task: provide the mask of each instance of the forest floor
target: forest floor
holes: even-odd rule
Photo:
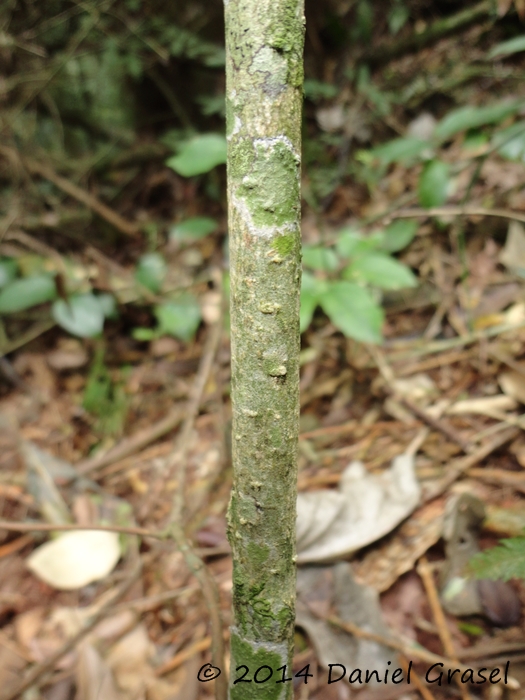
[[[315,506],[307,532],[330,522],[343,541],[339,564],[321,565],[322,553],[299,565],[299,608],[294,673],[295,697],[327,700],[467,697],[525,698],[525,586],[520,579],[508,582],[468,579],[470,557],[525,529],[525,284],[525,162],[506,159],[484,143],[466,155],[465,134],[450,139],[439,154],[450,166],[467,163],[454,174],[454,192],[445,206],[424,212],[416,206],[422,163],[392,162],[372,187],[342,175],[319,205],[310,168],[304,171],[303,239],[310,246],[330,242],[342,227],[365,221],[367,233],[403,216],[418,220],[415,238],[399,257],[418,277],[418,287],[384,295],[385,320],[383,345],[365,344],[344,336],[319,310],[302,337],[299,493],[309,493]],[[1,256],[69,260],[89,274],[98,290],[125,289],[145,243],[124,222],[212,215],[219,221],[218,232],[183,246],[160,242],[173,276],[192,288],[199,300],[203,321],[189,343],[163,334],[146,342],[132,338],[132,327],[153,325],[148,304],[121,304],[120,319],[107,321],[103,339],[75,339],[56,326],[46,309],[3,320],[8,334],[0,365],[0,699],[49,700],[201,700],[214,697],[214,683],[203,682],[202,666],[211,662],[218,632],[227,640],[231,616],[231,557],[225,529],[230,483],[229,341],[225,315],[224,270],[225,210],[193,179],[183,179],[154,157],[121,181],[116,241],[94,235],[98,221],[78,219],[68,233],[66,218],[81,199],[51,172],[38,170],[26,155],[14,165],[7,145],[0,154],[18,173],[18,212],[27,195],[29,213],[2,221]],[[378,128],[399,136],[424,112],[436,109],[440,118],[465,90],[464,103],[485,105],[488,91],[495,99],[525,97],[522,61],[440,92],[444,108],[430,94],[424,106],[399,106]],[[485,25],[476,23],[411,54],[387,60],[390,72],[408,78],[423,64],[444,79],[450,59],[460,61],[464,46],[475,46]],[[39,559],[33,555],[61,525],[112,524],[124,534],[106,533],[94,541],[70,540],[80,554],[72,572],[61,549]],[[347,665],[345,670],[384,668],[387,658],[406,680],[411,661],[410,683],[366,685],[329,681],[328,663]],[[354,459],[366,465],[354,488],[374,487],[375,501],[348,501],[349,521],[326,505],[326,490],[346,498],[344,473]],[[61,191],[58,223],[35,209],[31,177],[51,180]],[[342,90],[323,112],[309,105],[309,140],[351,105],[352,95]],[[184,536],[165,537],[176,496],[184,493]],[[479,683],[478,668],[499,669],[500,684]],[[106,569],[79,588],[67,582],[98,566]],[[359,547],[345,541],[345,525],[364,532]],[[357,136],[348,132],[330,153],[336,159]],[[435,682],[441,669],[460,669],[451,684]],[[389,469],[401,454],[409,457],[402,476]],[[329,529],[318,537],[327,552],[334,546]],[[353,124],[370,115],[365,100]],[[104,199],[104,185],[90,188],[99,202]],[[344,594],[352,589],[359,610]],[[186,536],[192,554],[179,547]]]

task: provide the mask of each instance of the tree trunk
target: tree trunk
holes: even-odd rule
[[[246,700],[253,697],[279,699],[292,697],[292,682],[275,683],[282,678],[290,678],[295,614],[295,541],[297,457],[299,400],[300,172],[304,21],[303,0],[225,0],[227,75],[226,98],[228,149],[228,185],[231,285],[232,400],[233,406],[232,448],[234,479],[228,517],[229,537],[233,553],[233,594],[234,622],[231,632],[231,699]],[[244,682],[233,684],[243,672],[234,670],[241,665],[249,667]]]

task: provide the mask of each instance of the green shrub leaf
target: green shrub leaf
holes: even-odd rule
[[[303,271],[301,280],[300,319],[300,332],[303,333],[310,325],[315,310],[319,303],[319,296],[326,283],[322,283],[307,271]]]
[[[11,258],[2,258],[0,261],[0,288],[4,287],[15,279],[18,270],[18,266],[15,260]]]
[[[104,313],[103,306],[93,294],[89,293],[84,295],[71,296],[67,302],[61,299],[56,300],[53,304],[52,309],[52,316],[59,325],[70,333],[79,337],[94,337],[98,335],[102,332],[104,323]]]
[[[333,271],[337,269],[338,265],[337,256],[332,248],[321,246],[303,246],[302,253],[302,259],[305,266],[316,270]]]
[[[507,128],[497,132],[494,136],[493,143],[501,156],[509,160],[525,162],[525,121],[520,121]]]
[[[167,334],[172,335],[177,338],[184,341],[188,341],[192,340],[201,321],[201,311],[197,300],[192,295],[187,295],[176,300],[163,303],[156,306],[154,312],[159,324],[158,335]]]
[[[213,219],[209,217],[193,217],[183,221],[171,228],[169,234],[170,240],[174,240],[180,242],[192,242],[206,237],[217,229],[217,222]]]
[[[382,246],[384,237],[382,232],[377,231],[366,237],[354,229],[342,229],[336,242],[336,250],[340,257],[345,258],[357,257],[368,254],[372,251],[376,250]]]
[[[6,285],[0,293],[0,313],[12,313],[22,311],[32,307],[55,299],[57,295],[56,287],[54,279],[51,275],[40,274],[29,277],[15,280]]]
[[[412,161],[428,153],[431,147],[429,142],[413,137],[407,137],[405,138],[397,138],[391,141],[381,145],[371,150],[372,155],[382,162],[385,166],[395,162],[404,163],[408,161]]]
[[[506,581],[513,578],[520,578],[525,579],[525,537],[516,537],[513,538],[501,540],[498,546],[487,550],[474,556],[470,562],[470,567],[475,574],[476,578],[493,579],[491,580],[500,579]]]
[[[493,47],[488,54],[488,58],[494,58],[498,56],[505,56],[520,52],[525,50],[525,35],[521,35],[500,43]]]
[[[374,300],[368,291],[357,284],[345,281],[333,282],[320,297],[319,302],[323,309],[334,325],[340,329],[346,336],[362,342],[378,343],[382,341],[381,331],[384,320],[384,314],[382,309]]]
[[[141,284],[152,292],[157,293],[161,288],[167,273],[167,265],[163,256],[159,253],[154,252],[143,255],[139,261],[135,273],[135,279]]]
[[[190,177],[206,173],[218,165],[226,162],[227,152],[227,145],[226,138],[218,134],[210,133],[196,136],[180,145],[178,154],[168,159],[165,163],[176,172],[184,177]]]
[[[460,132],[475,128],[489,124],[499,123],[507,117],[515,113],[522,107],[523,103],[518,101],[510,102],[507,101],[484,107],[467,106],[456,109],[445,116],[438,124],[434,132],[434,137],[440,140],[446,140]]]
[[[382,253],[372,253],[358,259],[345,269],[344,273],[344,277],[359,282],[364,282],[383,289],[395,290],[405,288],[417,286],[417,279],[409,268],[397,260],[386,254]]]
[[[386,251],[392,253],[399,252],[408,246],[414,238],[418,228],[418,224],[415,220],[399,219],[390,224],[384,231],[384,238],[382,248]]]
[[[447,199],[449,194],[450,186],[449,168],[448,164],[438,160],[433,160],[426,164],[419,179],[418,191],[419,201],[423,207],[428,208],[442,205]]]
[[[118,312],[117,303],[115,298],[113,294],[107,293],[101,293],[96,298],[101,308],[105,318],[114,319],[118,317]]]

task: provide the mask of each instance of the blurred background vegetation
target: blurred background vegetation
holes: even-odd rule
[[[79,337],[100,337],[107,318],[106,334],[123,335],[138,346],[168,334],[186,343],[215,312],[210,294],[217,284],[212,270],[224,268],[223,286],[227,287],[225,180],[223,15],[220,0],[182,0],[169,4],[138,0],[19,2],[7,0],[0,9],[0,256],[0,344],[5,355],[56,324]],[[521,208],[522,181],[489,182],[479,174],[487,161],[504,159],[522,165],[525,158],[524,100],[524,0],[486,0],[464,7],[446,0],[307,0],[304,131],[304,265],[302,331],[325,314],[346,336],[359,341],[382,342],[385,304],[400,293],[425,294],[424,254],[417,214],[406,213],[406,207],[436,208],[447,204]],[[451,226],[451,247],[461,258],[466,244],[464,224]],[[432,226],[445,227],[437,215]]]

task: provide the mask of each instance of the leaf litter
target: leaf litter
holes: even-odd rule
[[[302,431],[300,450],[298,625],[310,639],[298,639],[296,663],[313,649],[320,666],[318,686],[309,696],[329,698],[337,685],[327,685],[326,667],[331,663],[373,668],[397,657],[389,642],[401,638],[437,654],[446,654],[415,568],[425,554],[433,569],[458,659],[477,654],[486,666],[512,654],[512,672],[524,682],[522,629],[516,622],[524,593],[521,581],[493,589],[478,581],[466,612],[446,587],[465,577],[465,542],[470,553],[521,532],[525,526],[523,412],[523,221],[485,215],[492,207],[523,216],[523,164],[489,153],[482,140],[491,112],[467,134],[449,133],[442,151],[427,143],[447,121],[438,94],[455,103],[479,101],[479,89],[454,74],[460,88],[448,85],[451,61],[463,66],[465,41],[481,58],[476,23],[463,34],[447,37],[413,55],[390,59],[388,69],[412,92],[383,112],[376,94],[366,94],[354,115],[359,133],[352,133],[350,92],[332,93],[306,117],[311,125],[317,119],[330,138],[343,129],[344,147],[336,154],[342,167],[353,137],[361,147],[397,133],[396,149],[416,148],[389,163],[377,182],[372,168],[362,176],[368,184],[341,176],[323,201],[323,227],[339,229],[353,218],[394,217],[419,203],[444,209],[431,218],[419,214],[399,258],[418,274],[419,287],[383,293],[385,313],[383,364],[363,346],[345,338],[318,313],[303,337],[310,354],[302,367]],[[34,319],[7,321],[10,334],[19,342],[1,368],[0,410],[19,427],[0,431],[0,516],[11,521],[92,524],[121,521],[116,510],[103,507],[112,499],[127,505],[142,527],[159,533],[169,516],[178,479],[163,480],[162,473],[180,420],[159,425],[175,402],[182,414],[203,344],[201,331],[189,342],[199,324],[198,305],[206,327],[219,319],[221,289],[210,289],[213,259],[221,252],[222,216],[191,182],[153,165],[150,172],[110,175],[124,187],[124,206],[164,221],[165,192],[174,197],[168,216],[173,241],[165,249],[170,268],[165,280],[162,261],[145,277],[152,295],[165,285],[195,286],[189,326],[161,338],[143,308],[130,311],[125,323],[150,331],[150,342],[136,343],[118,322],[109,329],[107,401],[119,385],[127,396],[124,439],[155,428],[129,452],[80,478],[76,466],[96,448],[103,452],[122,445],[82,404],[97,338],[78,343],[54,331],[22,338]],[[197,586],[182,557],[161,541],[144,538],[120,542],[114,533],[22,534],[0,531],[0,687],[7,688],[62,649],[40,693],[90,698],[210,698],[212,691],[196,681],[197,670],[212,657],[209,618]],[[222,343],[189,443],[186,473],[191,515],[188,533],[218,583],[225,620],[231,604],[231,571],[223,517],[228,497],[228,425],[221,399],[229,382],[227,342]],[[96,534],[99,551],[109,550],[106,566],[64,588],[64,578],[36,577],[26,566],[41,552],[70,541],[78,555],[83,541]],[[82,250],[82,284],[95,276],[97,292],[113,291],[123,306],[137,297],[128,255],[122,251],[112,260],[110,246],[105,260]],[[143,568],[135,583],[75,648],[66,646],[127,577],[138,558]],[[306,207],[304,238],[312,247],[325,245],[317,213]],[[1,240],[1,255],[18,256],[28,267],[26,237]],[[437,85],[429,95],[416,79],[428,61]],[[467,153],[478,153],[479,175],[455,169]],[[326,622],[333,616],[377,636],[375,641]],[[500,42],[499,50],[503,66],[521,66],[522,58]],[[461,525],[457,509],[466,500],[480,516]],[[38,237],[63,251],[64,243],[47,228],[36,228]],[[81,574],[65,552],[57,556],[66,574]],[[152,230],[149,248],[132,243],[131,255],[137,260],[156,245]],[[47,271],[39,282],[45,289],[40,301],[56,296]],[[416,455],[407,457],[408,446],[423,429],[427,433]],[[77,320],[61,298],[56,316]],[[469,195],[461,223],[446,210],[451,204],[462,210]],[[513,2],[500,2],[500,16],[512,12]],[[463,120],[480,115],[473,109],[459,113]],[[9,294],[5,308],[23,303]],[[446,690],[433,687],[434,697],[447,697]],[[87,336],[100,331],[101,316],[97,321]],[[520,153],[520,143],[514,135],[511,146]],[[174,324],[160,314],[159,326]],[[28,216],[19,225],[32,230]],[[422,152],[427,164],[413,161]],[[34,193],[26,195],[32,212]],[[188,229],[173,222],[193,222]],[[44,224],[53,224],[46,209]]]

